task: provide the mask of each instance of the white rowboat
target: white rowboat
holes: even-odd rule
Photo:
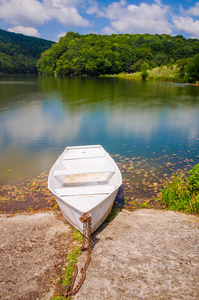
[[[67,147],[52,167],[49,174],[48,183],[48,187],[54,196],[63,215],[68,222],[81,232],[83,232],[83,223],[78,219],[85,213],[89,213],[92,218],[92,232],[94,232],[104,221],[110,212],[119,188],[122,183],[122,178],[120,170],[114,161],[101,145],[93,145],[91,146],[87,146]]]

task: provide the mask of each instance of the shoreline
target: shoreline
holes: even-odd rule
[[[190,85],[199,86],[198,82],[197,81],[194,83],[190,83],[186,81],[179,77],[178,73],[180,69],[175,65],[171,65],[173,66],[165,66],[155,67],[154,69],[150,69],[146,70],[146,74],[147,74],[143,79],[142,76],[142,71],[132,73],[124,72],[117,74],[110,74],[100,75],[100,77],[120,78],[125,79],[133,80],[154,81],[159,81],[175,83]]]
[[[162,153],[162,155],[158,155],[154,152],[151,158],[132,156],[130,153],[128,157],[117,155],[112,155],[122,173],[123,183],[115,200],[115,207],[131,209],[146,208],[165,208],[162,202],[157,200],[158,193],[159,193],[167,181],[168,183],[172,178],[173,173],[182,170],[187,174],[194,164],[199,163],[199,157],[196,157],[195,160],[186,158],[186,156],[179,157],[177,160],[174,154],[170,157]],[[57,207],[55,199],[51,194],[47,187],[48,173],[40,173],[37,177],[19,184],[13,185],[0,185],[0,213],[14,213],[28,211],[52,210]]]

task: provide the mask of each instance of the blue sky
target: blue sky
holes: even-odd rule
[[[127,0],[114,1],[110,0],[87,0],[89,1],[81,0],[0,0],[0,28],[9,31],[56,41],[67,32],[72,30],[81,34],[95,33],[99,34],[128,33],[137,34],[135,33],[166,34],[175,35],[180,34],[187,38],[199,38],[199,1],[185,0],[177,1],[165,0]]]

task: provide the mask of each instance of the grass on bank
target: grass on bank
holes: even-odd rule
[[[165,205],[169,210],[182,211],[189,213],[199,213],[199,163],[190,170],[188,178],[187,178],[182,170],[179,174],[174,174],[173,179],[170,183],[167,183],[161,192],[159,196]]]
[[[59,284],[62,288],[60,289],[64,290],[65,287],[70,285],[74,270],[76,262],[77,262],[78,258],[81,253],[80,248],[79,246],[74,246],[70,253],[68,255],[66,260],[67,264],[62,267],[60,276],[57,279],[57,284]],[[73,230],[73,239],[79,243],[77,244],[81,244],[83,239],[82,235],[78,230],[74,229]],[[67,298],[61,295],[60,291],[59,293],[51,298],[51,300],[71,300],[71,297],[67,297]]]
[[[151,70],[147,70],[144,72],[147,72],[147,76],[143,79],[152,80],[158,80],[175,81],[180,81],[179,72],[180,69],[176,66],[178,65],[173,65],[171,66],[165,66],[157,67]],[[144,70],[143,72],[127,73],[123,72],[119,74],[114,74],[114,78],[115,77],[130,79],[142,79]],[[107,75],[105,76],[110,77],[110,75]]]

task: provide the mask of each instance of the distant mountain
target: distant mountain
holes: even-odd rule
[[[24,34],[18,34],[6,31],[0,29],[0,73],[15,74],[23,74],[28,73],[33,74],[38,72],[36,66],[37,62],[41,55],[41,53],[45,51],[50,48],[55,42],[33,37],[22,35]]]

